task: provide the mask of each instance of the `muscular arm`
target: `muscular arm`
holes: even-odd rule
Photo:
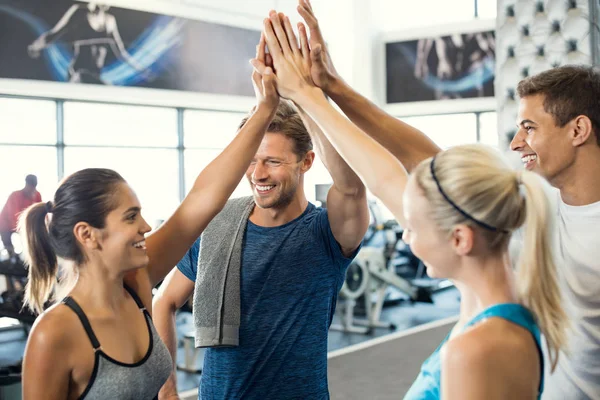
[[[368,226],[369,218],[365,187],[360,179],[333,147],[319,126],[300,108],[300,115],[309,132],[316,149],[317,153],[333,179],[333,184],[328,193],[327,202],[328,216],[333,235],[342,248],[342,252],[348,257],[360,244]]]
[[[364,132],[376,140],[400,161],[409,173],[421,161],[434,155],[441,150],[436,144],[419,130],[386,113],[343,81],[336,79],[326,92],[331,98],[350,119],[354,123]]]
[[[361,130],[376,140],[397,158],[409,172],[421,161],[437,153],[441,150],[425,135],[417,129],[399,120],[388,114],[364,97],[343,81],[336,71],[330,57],[316,17],[309,0],[299,0],[298,11],[306,23],[310,31],[310,44],[311,50],[320,45],[321,51],[317,52],[311,52],[311,74],[313,82],[322,89]]]
[[[255,111],[249,118],[233,140],[216,159],[211,162],[199,175],[189,193],[171,217],[155,232],[146,239],[146,246],[150,261],[147,269],[152,287],[161,280],[183,256],[216,214],[222,209],[242,178],[256,152],[267,129],[277,109],[279,102],[272,70],[268,69],[263,76],[255,72],[252,77],[258,103]],[[261,38],[257,52],[257,57],[264,60],[264,39]]]
[[[188,299],[192,294],[194,290],[194,282],[189,279],[176,268],[168,275],[159,290],[153,301],[154,324],[160,336],[166,345],[171,355],[173,362],[173,370],[171,375],[159,393],[159,398],[162,400],[177,396],[176,373],[177,337],[175,327],[175,313]]]
[[[294,100],[318,123],[324,133],[335,147],[341,156],[360,178],[371,192],[380,199],[399,221],[403,225],[404,219],[402,205],[402,194],[408,178],[406,171],[399,161],[378,143],[359,129],[350,121],[333,108],[318,89],[315,88],[297,95]],[[333,196],[337,195],[334,191]]]
[[[287,19],[281,25],[280,16],[271,12],[270,17],[264,24],[266,40],[272,55],[277,76],[278,91],[282,97],[290,98],[316,122],[329,141],[352,169],[375,195],[380,198],[397,219],[403,222],[402,195],[407,179],[407,174],[400,162],[373,139],[364,133],[340,113],[327,101],[321,89],[314,86],[308,70],[310,66],[306,61],[308,50],[302,28],[301,30],[302,56],[298,50],[294,50],[296,39]],[[259,63],[254,63],[255,68],[265,68]]]
[[[155,232],[146,239],[147,250],[150,260],[148,271],[153,285],[160,281],[182,257],[195,240],[202,232],[215,215],[220,211],[239,183],[244,173],[248,167],[272,118],[274,110],[264,109],[259,107],[224,151],[203,170],[197,178],[191,190],[172,216]]]

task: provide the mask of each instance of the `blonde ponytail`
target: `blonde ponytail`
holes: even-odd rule
[[[553,217],[551,208],[540,178],[532,172],[524,171],[518,173],[517,177],[521,182],[525,192],[524,212],[525,216],[524,237],[523,245],[517,265],[517,287],[522,303],[528,307],[537,318],[537,322],[546,339],[552,371],[556,368],[560,349],[564,347],[566,342],[566,330],[568,323],[568,318],[562,306],[562,299],[558,282],[556,266],[552,251],[552,225]]]

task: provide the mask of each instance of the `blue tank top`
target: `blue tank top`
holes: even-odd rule
[[[544,372],[543,355],[542,355],[540,331],[530,311],[522,305],[511,303],[504,303],[491,306],[477,315],[464,326],[463,331],[469,327],[487,318],[494,317],[499,317],[521,326],[529,331],[533,336],[535,340],[539,354],[541,366],[541,378],[538,395],[538,400],[543,392],[544,379]],[[403,400],[436,400],[441,398],[441,360],[440,351],[442,347],[448,340],[450,333],[434,352],[422,365],[420,373],[405,396]]]

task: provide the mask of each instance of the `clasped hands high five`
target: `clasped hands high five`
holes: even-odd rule
[[[307,25],[298,22],[298,29],[299,41],[287,16],[282,13],[270,12],[269,17],[263,20],[263,30],[257,50],[256,57],[250,61],[254,68],[253,79],[256,89],[260,78],[265,84],[274,85],[279,95],[284,98],[294,101],[297,105],[313,96],[320,96],[339,78],[332,64],[310,2],[306,0],[299,0],[298,11]],[[310,31],[310,41],[308,38],[306,25]]]

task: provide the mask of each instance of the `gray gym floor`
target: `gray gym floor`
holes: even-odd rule
[[[399,304],[386,306],[382,313],[382,320],[391,322],[396,325],[396,330],[384,329],[376,329],[369,335],[342,332],[331,330],[329,336],[328,347],[330,352],[383,336],[396,333],[417,326],[457,315],[459,310],[459,297],[456,288],[449,288],[434,294],[434,304],[400,302]],[[423,350],[413,352],[409,347],[399,354],[406,354],[405,361],[397,364],[395,359],[391,358],[380,364],[375,359],[372,365],[380,365],[384,368],[397,369],[391,372],[406,381],[413,381],[420,364],[431,350],[435,349],[440,340],[424,335],[421,339]],[[19,361],[22,357],[26,341],[25,332],[18,330],[0,331],[0,366],[9,365]],[[197,388],[200,375],[178,371],[178,388],[182,392]],[[191,313],[182,312],[177,315],[177,330],[179,339],[192,330],[193,319]],[[338,397],[332,380],[331,394],[333,398],[344,399],[348,398],[340,392]],[[337,373],[336,361],[330,361],[330,379],[334,379],[333,373]],[[203,360],[203,352],[199,351],[195,366],[201,368]],[[178,350],[178,362],[184,362],[184,349],[182,345]],[[439,336],[446,328],[445,326],[433,332]],[[341,379],[346,373],[344,369],[340,369]],[[339,322],[339,317],[335,316],[334,323]],[[403,393],[395,392],[398,398]],[[340,356],[339,360],[346,360]],[[374,367],[369,364],[369,369]],[[359,364],[354,368],[360,368]],[[410,365],[409,369],[404,367]]]

